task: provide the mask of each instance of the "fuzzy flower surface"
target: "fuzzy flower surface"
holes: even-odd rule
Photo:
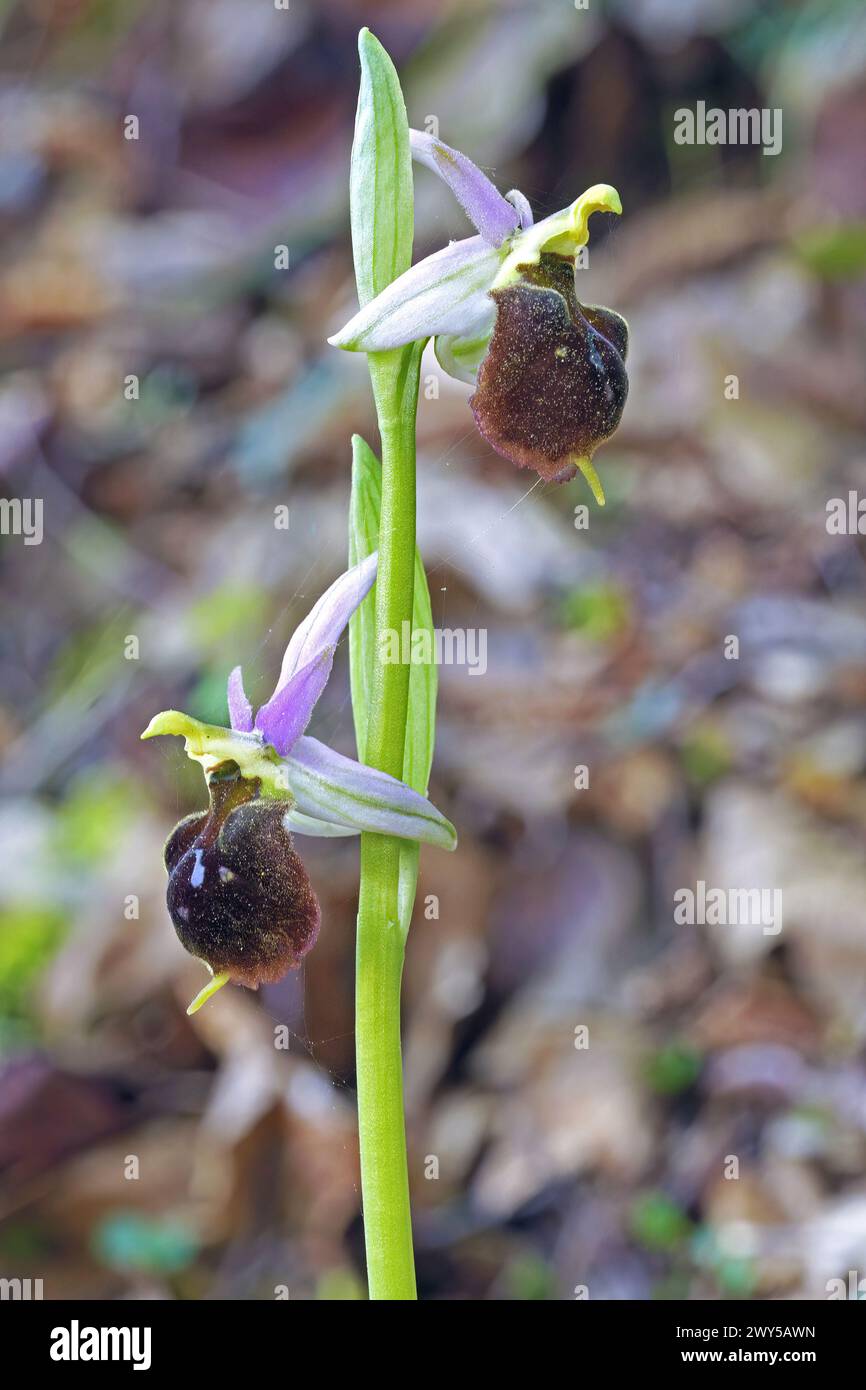
[[[479,234],[450,244],[409,269],[372,300],[329,340],[335,346],[354,351],[381,351],[433,337],[438,362],[450,376],[476,385],[470,404],[480,432],[500,454],[549,481],[568,481],[583,471],[599,503],[605,500],[592,460],[594,450],[614,433],[621,419],[629,386],[624,365],[629,335],[625,319],[608,309],[578,303],[573,275],[577,253],[588,241],[588,219],[593,212],[621,213],[620,197],[610,185],[595,184],[568,207],[535,224],[527,199],[516,189],[504,197],[470,159],[430,135],[411,131],[412,158],[434,171],[448,185]]]
[[[182,945],[207,966],[214,978],[189,1007],[192,1013],[229,979],[253,987],[279,979],[299,962],[316,941],[320,922],[319,905],[293,841],[293,833],[331,837],[374,831],[453,850],[457,842],[453,826],[428,800],[396,778],[352,760],[304,733],[330,675],[336,648],[349,619],[376,581],[377,554],[373,554],[335,581],[296,630],[287,646],[274,692],[254,715],[237,666],[228,677],[229,728],[206,724],[176,710],[163,711],[152,719],[142,736],[183,735],[188,756],[202,765],[209,789],[210,810],[183,819],[170,836],[165,849],[168,909]]]

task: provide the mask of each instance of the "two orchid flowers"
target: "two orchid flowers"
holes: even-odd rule
[[[342,632],[376,580],[375,553],[340,577],[319,600],[288,643],[274,693],[254,716],[237,667],[228,678],[229,729],[212,726],[170,709],[154,717],[141,737],[181,734],[188,755],[202,765],[209,786],[210,810],[181,820],[165,846],[169,912],[182,945],[205,964],[213,977],[189,1007],[192,1013],[230,979],[255,988],[297,966],[316,940],[320,919],[318,902],[293,844],[292,833],[333,836],[373,831],[454,849],[455,829],[428,800],[397,779],[344,757],[304,732],[327,682]],[[588,217],[595,211],[621,212],[618,193],[606,184],[592,187],[568,208],[535,225],[526,198],[516,189],[504,197],[468,158],[429,135],[412,131],[412,155],[442,177],[478,230],[478,235],[450,244],[408,270],[362,308],[330,342],[348,350],[376,352],[431,338],[444,371],[477,387],[469,402],[480,430],[498,452],[550,481],[566,481],[582,470],[600,504],[605,500],[591,460],[596,447],[615,431],[625,403],[627,327],[611,310],[580,305],[575,294],[575,258],[588,239]]]

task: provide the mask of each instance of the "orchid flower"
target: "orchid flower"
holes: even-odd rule
[[[321,597],[288,643],[274,693],[255,715],[244,691],[240,667],[231,670],[227,691],[230,729],[207,724],[172,709],[156,715],[142,735],[144,739],[165,734],[183,735],[188,756],[203,766],[210,795],[210,810],[183,819],[168,840],[164,854],[169,875],[167,902],[174,925],[184,948],[204,962],[214,978],[189,1006],[192,1013],[230,979],[252,987],[277,980],[297,965],[316,940],[321,919],[318,903],[290,834],[341,836],[373,831],[453,849],[457,843],[454,828],[428,800],[394,777],[355,762],[304,733],[329,677],[337,644],[349,619],[376,581],[377,553],[343,574]]]
[[[624,363],[628,339],[626,321],[609,309],[581,306],[575,293],[574,270],[576,254],[588,241],[588,218],[594,211],[622,212],[619,196],[610,185],[596,184],[569,206],[535,225],[527,199],[516,189],[504,197],[469,158],[426,133],[411,131],[412,157],[434,171],[451,189],[479,234],[450,244],[407,270],[367,304],[329,341],[345,350],[375,352],[433,337],[437,359],[448,375],[477,385],[469,403],[481,432],[499,453],[549,481],[568,481],[582,470],[600,505],[605,498],[591,459],[595,449],[617,429],[629,388]]]

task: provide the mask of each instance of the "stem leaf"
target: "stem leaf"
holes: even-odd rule
[[[434,749],[438,674],[433,660],[426,664],[413,664],[410,671],[409,709],[404,754],[403,781],[426,796]],[[359,435],[352,439],[352,483],[349,519],[349,563],[354,565],[378,548],[381,504],[381,467],[374,453]],[[364,761],[368,712],[376,658],[375,587],[351,617],[349,630],[351,691],[359,760]],[[400,847],[398,905],[400,922],[404,935],[408,932],[415,900],[419,858],[419,844],[405,841]],[[429,589],[422,559],[416,546],[412,632],[426,631],[429,635],[428,651],[433,652],[433,622]]]
[[[422,559],[416,545],[412,633],[412,639],[417,643],[416,633],[427,632],[423,642],[432,659],[428,662],[413,662],[411,666],[409,705],[402,780],[422,795],[426,796],[434,750],[438,675],[432,655],[434,648],[432,610],[428,584]],[[377,458],[361,436],[355,435],[352,440],[352,482],[349,517],[349,560],[353,566],[378,549],[381,500],[381,468]],[[357,748],[360,761],[364,762],[368,713],[376,660],[375,585],[351,618],[349,627],[350,675]]]

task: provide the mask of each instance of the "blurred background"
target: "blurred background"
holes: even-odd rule
[[[364,361],[325,344],[355,306],[346,204],[360,24],[370,24],[398,62],[412,124],[437,130],[546,215],[600,180],[620,189],[623,218],[596,217],[578,297],[619,309],[631,321],[631,393],[620,432],[596,457],[609,505],[599,512],[583,483],[534,487],[475,434],[465,389],[425,359],[419,429],[420,534],[437,626],[487,631],[487,673],[443,666],[432,795],[461,832],[456,856],[425,852],[405,979],[406,1094],[420,1296],[440,1300],[826,1298],[827,1282],[866,1277],[866,617],[863,537],[827,531],[827,504],[862,483],[866,410],[866,25],[860,0],[590,0],[502,0],[290,0],[4,0],[0,7],[0,470],[6,499],[43,499],[43,543],[2,536],[0,913],[0,1277],[42,1278],[45,1298],[363,1298],[364,1291],[353,1086],[353,939],[357,842],[298,842],[323,906],[323,933],[302,971],[257,994],[230,987],[191,1020],[184,1012],[204,973],[179,947],[165,909],[161,845],[178,817],[206,804],[203,780],[176,740],[139,744],[150,715],[169,706],[225,723],[225,675],[241,662],[254,700],[270,692],[288,634],[345,563],[351,431],[377,443]],[[698,882],[783,890],[784,928],[677,926],[673,893]],[[697,104],[782,109],[783,150],[676,144],[674,112]],[[447,189],[417,169],[416,257],[470,231]],[[354,754],[345,644],[311,731]]]

